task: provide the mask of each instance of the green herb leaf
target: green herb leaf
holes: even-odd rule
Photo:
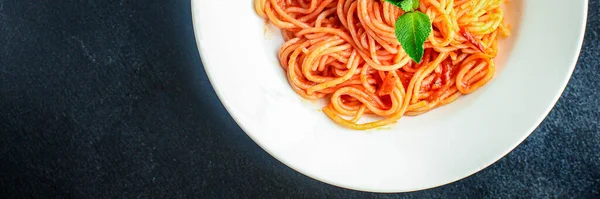
[[[401,44],[405,51],[415,62],[420,63],[424,53],[424,49],[423,45],[427,38],[431,32],[431,22],[428,16],[421,12],[412,12],[404,14],[397,19],[396,24],[395,31],[396,37]]]
[[[402,9],[403,9],[406,13],[398,18],[395,27],[395,31],[396,37],[401,44],[405,51],[415,62],[420,63],[424,53],[423,44],[431,32],[432,28],[431,21],[427,15],[416,10],[419,6],[419,0],[384,0]]]
[[[401,3],[404,1],[407,1],[405,0],[385,0],[386,2],[390,2],[389,3],[394,5],[398,7],[401,7]]]
[[[396,6],[401,8],[406,12],[410,12],[418,8],[419,6],[419,0],[384,0]]]
[[[400,3],[400,7],[406,12],[410,12],[417,9],[419,6],[419,0],[404,0]]]

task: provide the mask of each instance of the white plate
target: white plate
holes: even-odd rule
[[[376,192],[399,192],[425,189],[446,184],[468,176],[492,164],[513,149],[533,131],[551,109],[566,85],[575,65],[583,39],[588,4],[586,0],[573,0],[568,2],[556,0],[512,0],[508,6],[507,14],[515,34],[501,43],[496,76],[489,84],[472,94],[463,97],[451,104],[417,117],[403,117],[397,123],[386,128],[368,131],[354,131],[343,128],[335,124],[320,111],[322,104],[302,99],[291,89],[279,64],[276,55],[282,40],[278,30],[272,26],[265,27],[265,21],[255,14],[252,0],[192,0],[193,17],[196,39],[205,70],[218,96],[233,118],[254,141],[274,157],[297,171],[321,181],[346,188]]]

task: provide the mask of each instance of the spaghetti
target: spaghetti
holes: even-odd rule
[[[426,14],[432,21],[432,31],[424,45],[424,54],[421,63],[415,63],[405,52],[396,38],[394,26],[398,17],[405,13],[401,9],[382,0],[255,0],[254,4],[256,13],[281,29],[285,42],[281,47],[278,55],[281,65],[286,72],[287,78],[294,91],[304,98],[313,100],[323,98],[329,98],[329,104],[323,108],[323,112],[334,121],[345,127],[362,130],[378,127],[393,123],[405,115],[419,115],[435,108],[455,101],[459,96],[474,92],[491,80],[495,72],[493,59],[498,51],[498,37],[510,35],[509,29],[504,23],[504,13],[501,7],[505,0],[421,0],[418,10]],[[380,116],[380,120],[359,124],[359,119],[366,114]]]

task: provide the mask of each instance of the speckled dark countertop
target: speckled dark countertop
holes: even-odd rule
[[[479,197],[492,198],[542,198],[551,197],[600,198],[600,6],[598,0],[590,0],[587,30],[581,56],[569,85],[554,109],[534,133],[513,152],[485,170],[453,184],[424,191],[402,194],[375,194],[347,190],[319,182],[294,171],[274,159],[249,139],[232,120],[218,100],[205,75],[194,41],[189,0],[147,0],[141,1],[103,0],[0,0],[0,196],[55,196],[79,198],[103,198],[108,197],[131,198],[165,197],[188,198],[206,196],[212,198],[320,198],[336,196],[340,198],[423,198]]]

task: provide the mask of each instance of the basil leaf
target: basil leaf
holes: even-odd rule
[[[407,1],[405,0],[384,0],[387,2],[398,7],[401,7],[401,3],[404,1]]]
[[[401,8],[406,12],[410,12],[418,8],[419,4],[419,0],[384,0],[396,6]]]
[[[400,3],[400,7],[406,12],[410,12],[417,9],[419,6],[419,0],[404,0]]]
[[[405,51],[415,62],[420,63],[424,53],[424,49],[423,45],[432,30],[430,18],[425,14],[421,12],[411,12],[405,14],[401,16],[397,19],[396,24],[395,31],[396,37],[401,44]]]

